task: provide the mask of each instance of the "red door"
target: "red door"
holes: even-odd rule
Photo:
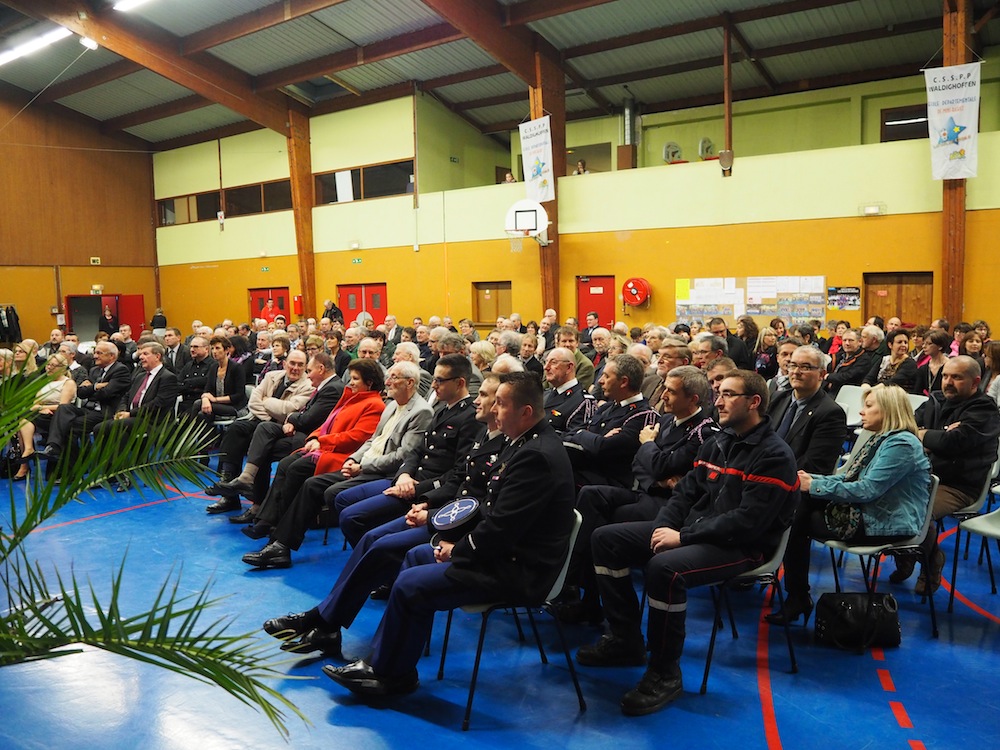
[[[586,317],[589,312],[597,311],[601,326],[611,329],[615,320],[616,299],[615,278],[611,276],[579,276],[577,280],[578,310],[577,315],[581,328],[586,327]]]
[[[289,289],[285,288],[260,288],[248,290],[250,305],[250,319],[261,318],[261,312],[264,308],[268,299],[273,299],[277,310],[285,316],[287,324],[296,321],[299,316],[294,316],[291,312]]]
[[[143,295],[118,295],[117,311],[120,324],[127,324],[131,326],[133,340],[137,340],[142,331],[147,328],[148,322],[145,312]]]
[[[338,305],[344,313],[345,323],[349,325],[356,320],[361,313],[366,313],[371,316],[376,326],[384,322],[387,308],[385,283],[375,283],[373,284],[362,284],[338,285]]]

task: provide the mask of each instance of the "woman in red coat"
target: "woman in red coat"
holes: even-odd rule
[[[384,386],[384,376],[380,364],[374,359],[357,359],[348,364],[349,382],[342,396],[324,423],[309,436],[304,446],[280,461],[267,496],[260,508],[251,536],[258,539],[270,532],[293,502],[305,481],[313,475],[340,471],[345,460],[374,434],[384,409],[381,393]]]

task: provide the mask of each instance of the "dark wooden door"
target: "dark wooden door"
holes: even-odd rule
[[[876,315],[886,320],[894,316],[899,317],[905,326],[910,326],[919,324],[928,325],[933,316],[932,306],[933,300],[933,274],[929,272],[909,272],[907,273],[874,273],[864,274],[864,302],[863,315],[865,320]]]

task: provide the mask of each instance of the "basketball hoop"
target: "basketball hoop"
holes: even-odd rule
[[[523,238],[530,236],[530,232],[526,230],[508,230],[507,233],[510,243],[510,249],[512,253],[521,253],[523,249]]]

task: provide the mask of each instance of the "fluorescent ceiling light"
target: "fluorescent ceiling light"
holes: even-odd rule
[[[902,120],[886,121],[885,126],[894,126],[920,123],[927,122],[927,117],[918,117],[916,118],[904,119]]]
[[[72,34],[70,30],[63,27],[58,27],[34,39],[24,43],[6,52],[0,53],[0,65],[5,64],[43,48],[48,46]]]
[[[125,12],[129,11],[149,1],[150,0],[120,0],[113,6],[113,10]]]
[[[79,40],[80,44],[87,48],[87,49],[94,50],[98,49],[98,45],[96,41],[87,37],[81,37]]]

